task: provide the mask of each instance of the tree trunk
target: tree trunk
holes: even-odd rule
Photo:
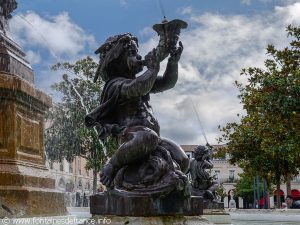
[[[269,207],[267,201],[267,189],[266,191],[267,187],[267,183],[265,178],[263,178],[263,193],[264,205],[264,209],[268,209]]]
[[[281,204],[280,193],[280,179],[276,181],[276,188],[277,186],[276,196],[277,208],[281,208]]]
[[[256,192],[256,179],[254,176],[253,183],[253,209],[256,209],[256,202],[257,198],[255,197],[257,197]]]
[[[97,188],[97,172],[94,168],[93,170],[93,194],[96,194]]]
[[[289,174],[288,173],[286,183],[287,195],[291,195],[291,175]]]

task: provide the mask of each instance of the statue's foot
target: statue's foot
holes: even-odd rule
[[[101,183],[105,185],[106,187],[110,187],[110,188],[114,186],[113,182],[115,177],[117,173],[117,171],[111,163],[107,163],[104,167],[100,175],[100,179]]]

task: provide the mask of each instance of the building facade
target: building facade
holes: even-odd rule
[[[89,206],[89,196],[93,193],[92,188],[93,190],[93,170],[85,170],[86,159],[81,157],[75,157],[75,159],[70,163],[65,160],[61,162],[54,162],[46,161],[46,165],[49,169],[56,182],[55,183],[56,189],[64,193],[65,193],[65,202],[67,207],[85,207]]]

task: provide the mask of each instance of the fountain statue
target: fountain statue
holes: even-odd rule
[[[212,146],[209,145],[205,146],[200,145],[195,148],[193,152],[194,156],[191,160],[190,172],[192,180],[192,191],[193,195],[197,195],[202,196],[206,199],[217,201],[219,197],[216,192],[216,188],[217,189],[219,185],[217,181],[210,174],[207,170],[209,170],[213,168],[213,163],[211,162],[212,152]]]
[[[29,62],[25,61],[25,54],[16,42],[6,35],[7,25],[7,21],[12,17],[11,13],[17,6],[16,0],[1,0],[0,3],[0,211],[0,217],[13,217],[57,215],[65,214],[64,194],[55,190],[55,180],[45,166],[45,155],[43,143],[44,121],[44,116],[46,111],[52,104],[52,98],[34,87],[34,74]]]
[[[186,174],[189,169],[189,159],[181,147],[171,140],[160,136],[160,126],[152,111],[150,104],[150,94],[160,93],[174,87],[178,78],[178,65],[183,49],[183,43],[178,42],[181,29],[186,28],[188,24],[181,20],[168,21],[164,19],[162,23],[152,26],[160,37],[158,45],[143,58],[138,53],[138,39],[130,33],[121,34],[109,38],[95,52],[100,55],[99,65],[95,78],[95,82],[100,76],[105,82],[100,105],[86,116],[85,120],[88,127],[96,127],[101,140],[111,135],[116,137],[119,141],[119,146],[102,170],[100,180],[108,189],[107,193],[91,196],[91,213],[97,215],[150,216],[175,214],[186,215],[201,215],[202,197],[191,197],[190,186]],[[160,68],[160,63],[167,57],[167,66],[162,76],[158,75]],[[145,72],[141,76],[136,76],[146,66]]]
[[[196,147],[193,151],[193,157],[190,161],[190,170],[189,170],[191,177],[191,184],[192,188],[191,191],[193,196],[201,196],[203,199],[203,203],[204,213],[207,218],[207,215],[213,216],[223,215],[224,218],[231,219],[225,212],[224,208],[224,204],[221,200],[221,197],[218,195],[217,190],[220,185],[218,181],[209,173],[213,168],[212,158],[213,150],[213,146],[206,144],[206,146],[200,145]]]

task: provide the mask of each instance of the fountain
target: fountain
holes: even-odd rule
[[[11,12],[18,6],[15,0],[7,0],[0,3],[1,10],[0,17],[1,24],[0,37],[0,202],[6,210],[5,215],[0,215],[10,217],[37,216],[61,215],[66,213],[63,194],[55,190],[55,181],[51,176],[45,165],[45,156],[43,144],[44,128],[44,116],[45,112],[52,104],[52,99],[44,93],[34,87],[34,76],[33,71],[29,63],[24,59],[25,55],[19,45],[6,35],[7,21],[11,16]]]

